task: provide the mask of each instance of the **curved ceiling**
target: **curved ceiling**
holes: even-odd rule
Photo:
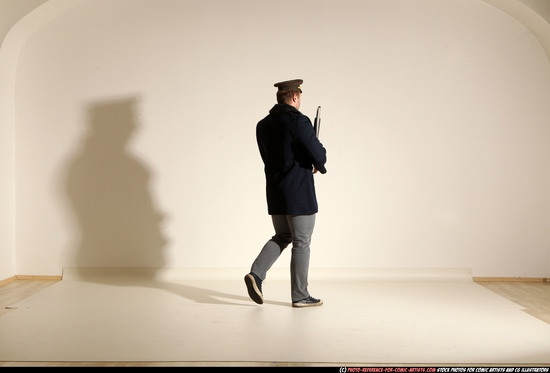
[[[482,0],[507,13],[525,25],[529,30],[535,34],[542,44],[550,61],[550,2],[547,0]],[[4,0],[1,5],[0,18],[0,47],[10,29],[18,22],[28,14],[43,4],[51,0]]]
[[[547,58],[550,62],[550,2],[546,0],[482,0],[488,3],[510,15],[521,23],[536,36],[546,53]]]
[[[48,1],[49,0],[4,0],[1,5],[0,14],[0,45],[1,45],[5,37],[11,28],[20,20],[39,6]]]

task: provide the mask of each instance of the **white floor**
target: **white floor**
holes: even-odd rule
[[[321,307],[298,309],[290,307],[287,269],[276,269],[263,286],[266,301],[261,307],[248,299],[243,279],[245,270],[191,270],[159,274],[149,277],[138,271],[91,270],[85,272],[66,270],[62,281],[14,305],[7,315],[0,317],[0,361],[139,361],[351,363],[370,365],[415,364],[425,365],[460,364],[550,364],[550,326],[522,311],[520,306],[493,293],[459,274],[442,272],[432,276],[380,276],[381,273],[313,270],[310,276],[310,290],[313,296],[322,298],[325,304]]]

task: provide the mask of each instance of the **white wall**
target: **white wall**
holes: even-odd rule
[[[3,42],[11,28],[22,18],[31,11],[47,0],[0,0],[0,101],[2,108],[0,112],[0,173],[1,177],[0,185],[0,280],[15,276],[15,205],[14,196],[15,192],[14,185],[15,181],[14,168],[15,164],[14,153],[14,139],[13,96],[15,80],[14,71],[18,55],[13,55],[14,45],[20,42],[15,35],[5,46]]]
[[[0,280],[6,279],[15,275],[15,222],[14,185],[15,181],[14,170],[15,161],[14,156],[14,137],[13,114],[13,109],[10,113],[6,112],[6,106],[0,113],[0,174],[2,177],[0,184]],[[4,105],[11,104],[13,108],[13,81],[11,72],[3,62],[5,59],[4,49],[0,49],[0,92],[0,102]]]
[[[305,79],[302,111],[312,117],[317,104],[323,107],[322,141],[328,150],[328,174],[316,176],[320,208],[313,244],[312,267],[442,268],[471,267],[475,276],[550,276],[550,166],[550,66],[540,42],[525,26],[505,13],[480,0],[404,0],[284,1],[82,0],[61,11],[27,38],[21,50],[15,83],[16,267],[17,274],[60,274],[62,266],[248,267],[272,231],[265,207],[263,173],[254,138],[254,126],[274,103],[274,81],[296,78]],[[286,267],[288,254],[277,265]]]

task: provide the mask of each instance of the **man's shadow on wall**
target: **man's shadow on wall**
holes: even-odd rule
[[[152,172],[145,162],[132,153],[129,147],[130,141],[139,127],[137,111],[138,98],[131,98],[93,103],[87,107],[87,132],[78,150],[69,163],[66,176],[65,185],[70,208],[77,227],[75,240],[71,248],[79,278],[90,281],[106,284],[129,286],[146,286],[163,289],[200,303],[232,303],[218,299],[250,300],[248,298],[182,284],[157,280],[157,270],[165,265],[165,248],[168,242],[162,231],[162,222],[166,218],[156,205],[150,189]],[[147,268],[147,271],[122,271],[120,276],[99,277],[89,268]]]
[[[130,152],[129,143],[139,126],[136,112],[137,98],[94,103],[87,107],[87,132],[79,150],[69,166],[66,182],[67,195],[79,228],[79,236],[76,243],[76,262],[78,267],[161,267],[164,263],[164,248],[167,242],[162,233],[161,226],[164,216],[155,205],[150,192],[151,171],[144,162]]]

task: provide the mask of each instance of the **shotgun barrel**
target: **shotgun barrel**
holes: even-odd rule
[[[319,139],[321,120],[320,114],[321,110],[321,106],[318,106],[315,119],[314,122],[314,130],[317,137]]]

